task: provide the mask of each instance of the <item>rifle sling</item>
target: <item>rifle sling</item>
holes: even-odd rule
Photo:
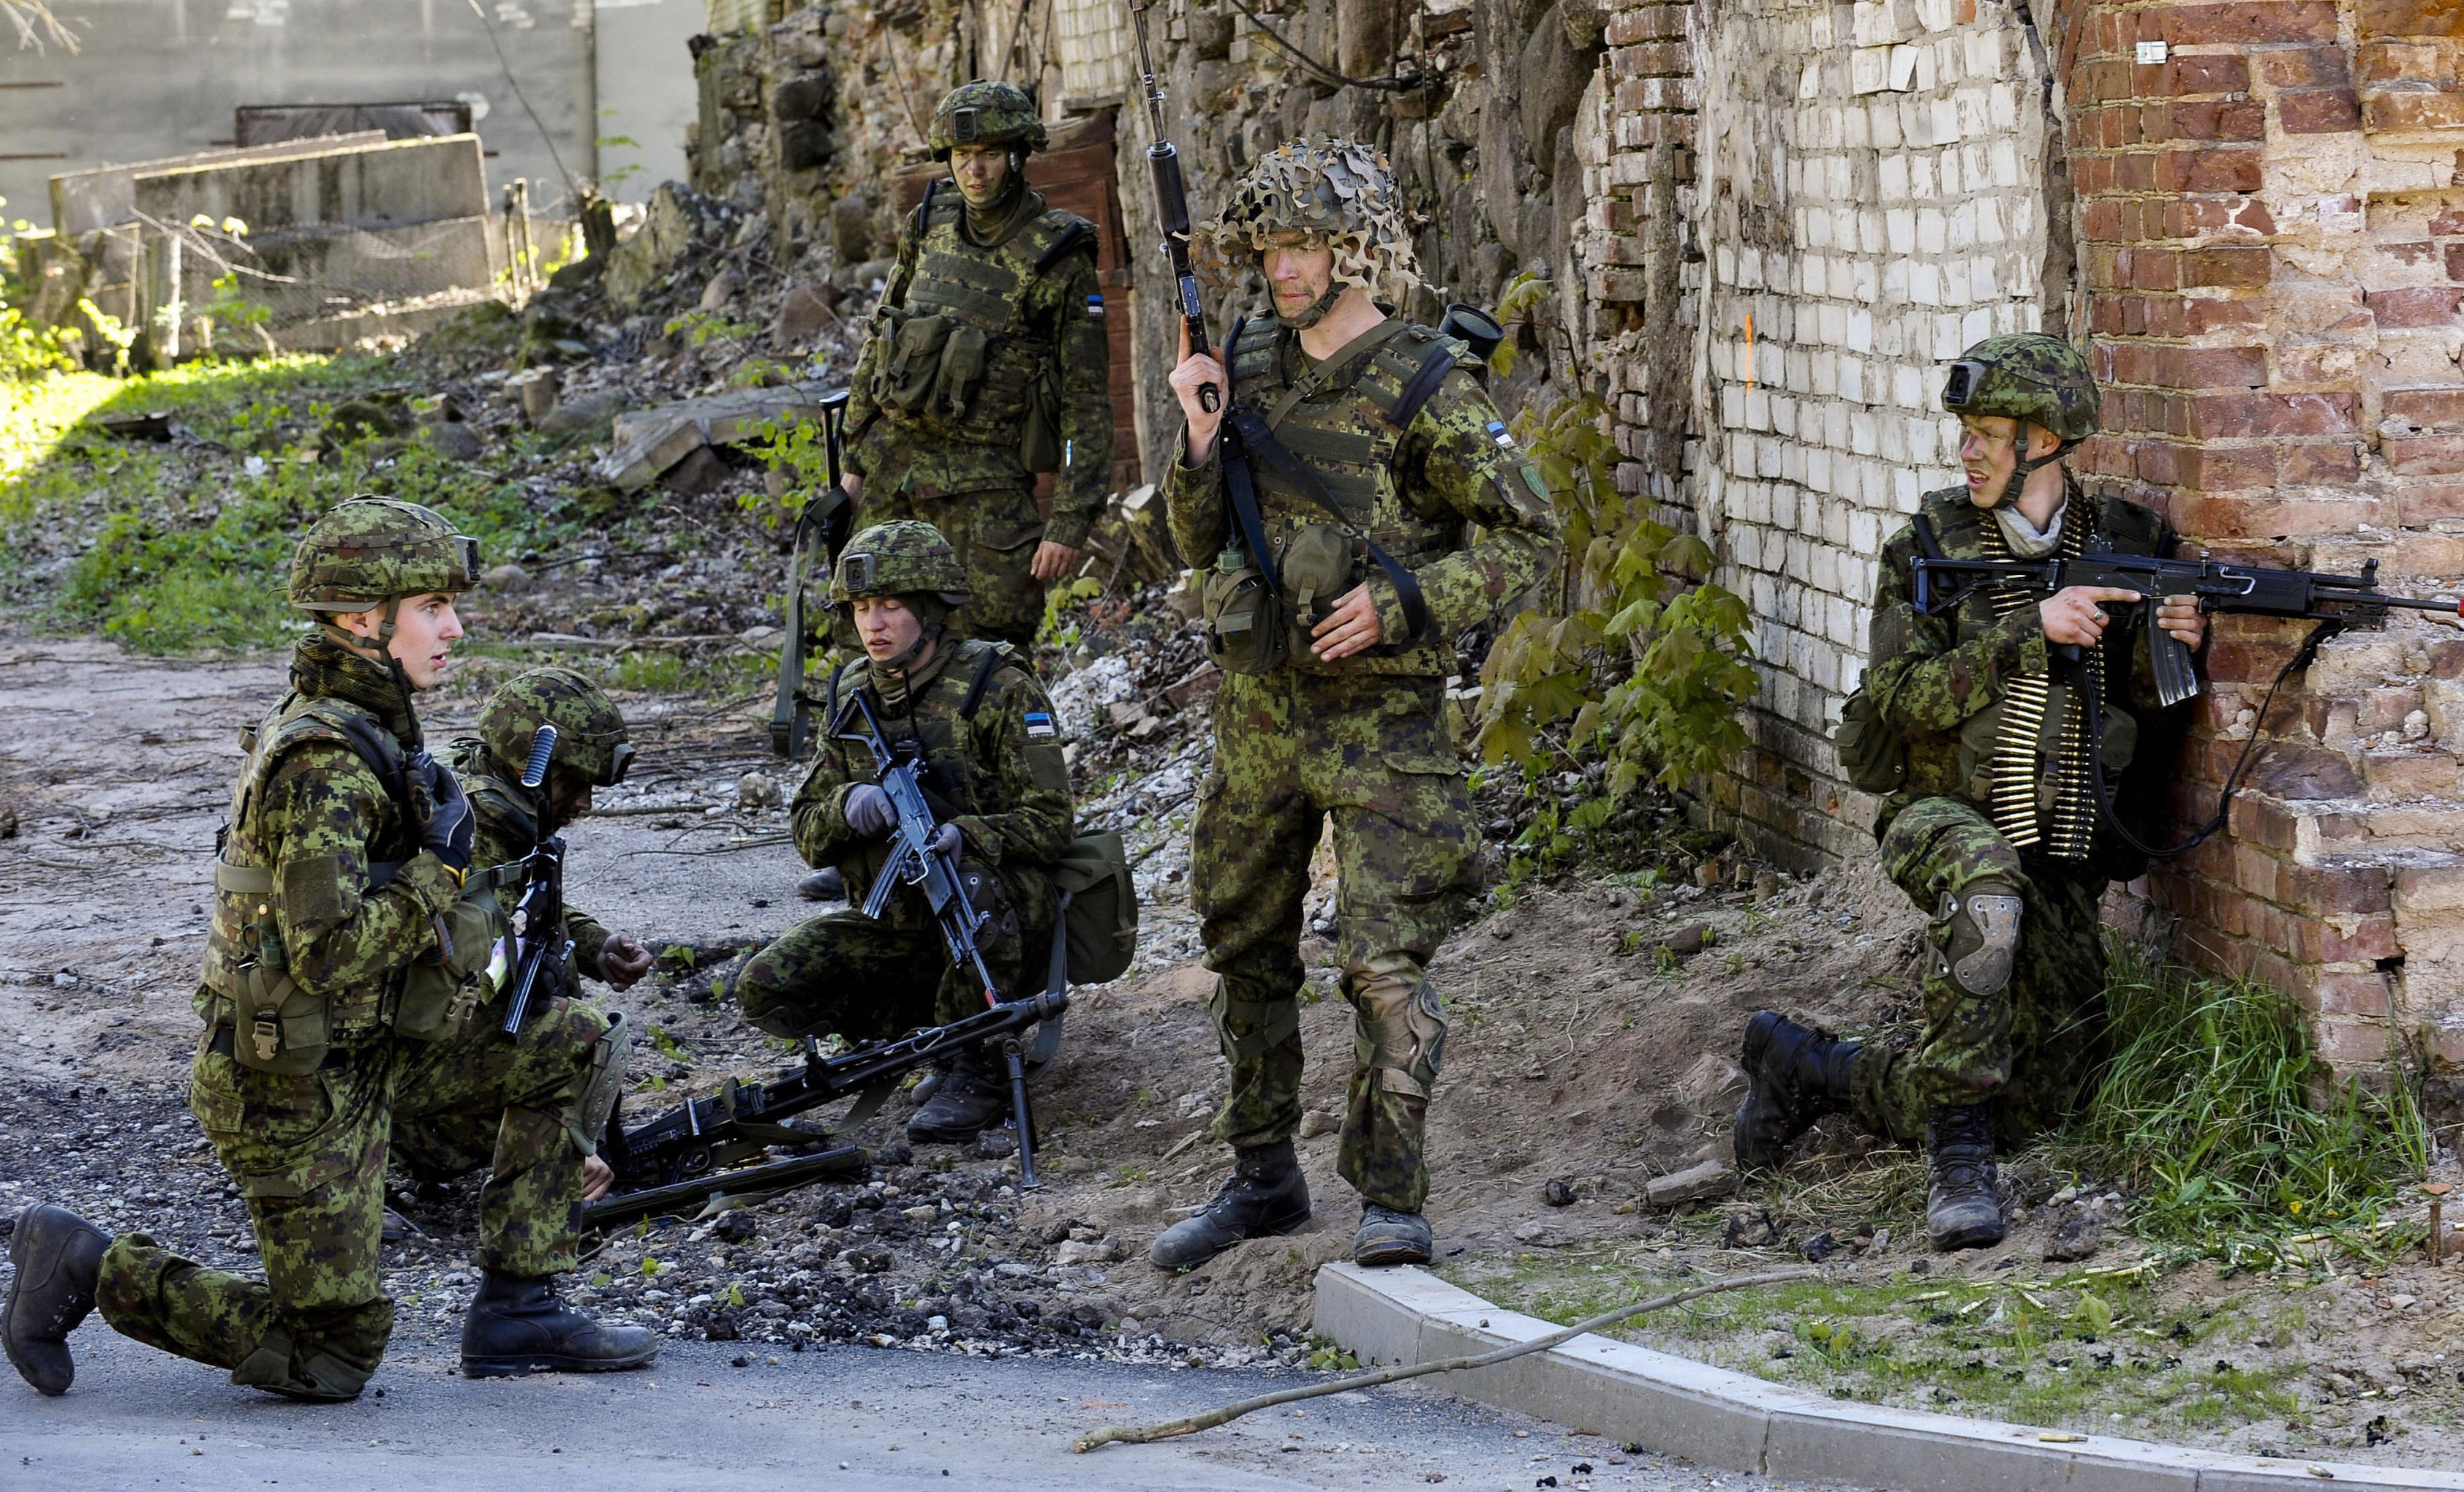
[[[1312,471],[1283,445],[1260,416],[1236,403],[1227,414],[1227,422],[1240,431],[1243,447],[1257,453],[1287,482],[1328,513],[1346,535],[1364,547],[1396,590],[1407,625],[1406,642],[1419,642],[1430,632],[1430,619],[1422,591],[1415,577],[1346,516]],[[1273,573],[1267,558],[1260,558],[1261,570]],[[1241,509],[1239,485],[1234,487],[1236,512]],[[1263,557],[1267,554],[1261,546],[1252,553]],[[1254,514],[1254,494],[1249,504]]]

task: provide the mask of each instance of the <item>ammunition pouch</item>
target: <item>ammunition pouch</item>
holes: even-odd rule
[[[432,958],[413,964],[407,973],[390,1025],[395,1035],[423,1042],[453,1039],[469,1029],[475,1014],[495,993],[487,976],[494,951],[504,931],[504,921],[492,887],[481,882],[475,892],[467,892],[433,920],[438,941]]]
[[[1200,614],[1206,627],[1208,651],[1222,672],[1238,674],[1261,674],[1275,671],[1289,662],[1292,629],[1289,608],[1265,570],[1237,549],[1227,548],[1201,581],[1199,590]]]
[[[910,415],[923,415],[933,407],[941,380],[943,352],[957,322],[950,316],[915,315],[900,307],[884,307],[881,313],[888,347],[874,380],[873,398],[878,406]]]
[[[1991,806],[2004,715],[2002,703],[1997,701],[1965,720],[1959,730],[1959,779],[1969,801]],[[2062,723],[2076,703],[2076,691],[2066,683],[2057,680],[2049,686],[2046,706],[2035,745],[2041,780],[2049,781],[2060,759]],[[2126,768],[2137,755],[2138,723],[2126,711],[2105,704],[2100,749],[2106,774],[2116,774]],[[1847,734],[1846,718],[1843,713],[1842,737]]]
[[[1900,790],[1907,777],[1906,745],[1888,728],[1872,697],[1860,687],[1848,696],[1833,738],[1840,767],[1850,785],[1863,792],[1885,796]]]
[[[1309,646],[1311,629],[1322,621],[1334,603],[1354,586],[1351,540],[1343,530],[1326,524],[1302,524],[1293,528],[1277,564],[1284,595],[1287,599],[1292,635],[1290,652],[1304,653]]]

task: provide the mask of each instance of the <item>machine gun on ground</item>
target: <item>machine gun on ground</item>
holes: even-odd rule
[[[1029,1071],[1050,1058],[1067,1006],[1067,894],[1054,928],[1045,989],[1025,998],[1003,998],[976,940],[988,919],[969,902],[954,852],[939,847],[941,829],[923,794],[915,765],[898,760],[861,689],[850,692],[831,725],[833,736],[866,742],[898,818],[889,860],[873,882],[863,910],[877,919],[902,886],[919,887],[933,911],[955,966],[975,976],[989,1008],[945,1025],[828,1056],[807,1036],[801,1069],[767,1083],[745,1085],[731,1079],[715,1097],[692,1101],[628,1130],[612,1116],[599,1150],[616,1174],[616,1192],[584,1206],[584,1225],[603,1229],[659,1214],[699,1209],[717,1196],[766,1195],[825,1178],[858,1179],[869,1164],[860,1146],[826,1147],[827,1131],[785,1123],[793,1115],[850,1095],[860,1095],[842,1127],[868,1119],[905,1073],[988,1042],[998,1043],[1007,1063],[1023,1190],[1036,1189],[1033,1119],[1026,1087]],[[771,1147],[817,1147],[816,1152],[768,1160]]]

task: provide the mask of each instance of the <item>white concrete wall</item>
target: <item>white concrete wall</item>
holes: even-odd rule
[[[603,189],[617,201],[643,202],[662,182],[687,179],[686,130],[697,119],[697,96],[687,40],[706,29],[705,0],[596,0],[598,133],[600,140],[630,139],[635,144],[602,143],[599,154]]]

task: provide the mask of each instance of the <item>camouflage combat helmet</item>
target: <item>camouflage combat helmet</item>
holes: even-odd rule
[[[1221,213],[1196,235],[1212,276],[1224,284],[1245,273],[1277,234],[1300,232],[1333,249],[1335,285],[1354,285],[1389,303],[1397,303],[1419,281],[1410,230],[1394,175],[1384,156],[1373,146],[1343,138],[1301,139],[1288,143],[1255,162],[1232,189]]]
[[[969,597],[965,574],[951,545],[935,527],[920,520],[901,519],[871,526],[852,537],[841,553],[830,588],[830,602],[841,604],[862,598],[929,595],[951,606],[963,605]]]
[[[597,786],[614,786],[624,779],[634,755],[622,714],[614,703],[593,683],[571,669],[544,666],[520,672],[496,690],[480,711],[477,722],[482,744],[498,764],[518,776],[526,765],[540,727],[553,724],[558,733],[550,762],[551,767],[583,775]]]
[[[974,80],[952,91],[936,105],[927,141],[935,159],[946,161],[954,145],[963,143],[1013,144],[1028,152],[1045,147],[1048,137],[1034,101],[1021,87],[1005,81]]]
[[[310,527],[296,548],[288,587],[290,604],[311,612],[337,613],[363,611],[400,598],[435,592],[459,593],[475,584],[479,562],[476,540],[457,533],[450,521],[428,507],[394,499],[360,496],[336,506]]]
[[[1956,415],[2005,417],[2044,427],[2061,443],[2052,453],[2035,458],[2021,454],[1996,508],[2014,504],[2030,474],[2060,457],[2098,429],[2099,390],[2086,359],[2067,341],[2042,332],[1991,337],[1970,347],[1950,366],[1942,394],[1942,407]]]

